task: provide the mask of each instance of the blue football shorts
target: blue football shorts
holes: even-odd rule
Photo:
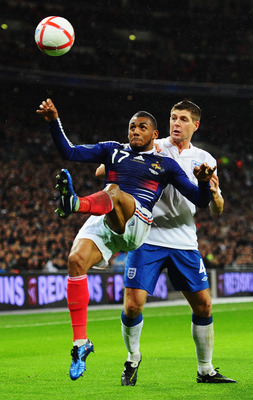
[[[181,291],[194,292],[200,291],[209,287],[208,277],[206,271],[203,260],[198,250],[182,250],[146,244],[144,243],[142,246],[135,250],[128,253],[124,277],[124,286],[126,287],[142,289],[146,291],[150,294],[153,294],[157,281],[162,270],[166,267],[171,283],[175,290]]]

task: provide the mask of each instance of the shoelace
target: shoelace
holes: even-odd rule
[[[73,359],[75,363],[78,359],[79,358],[78,353],[78,346],[74,346],[72,350],[71,351],[71,355],[73,358]]]

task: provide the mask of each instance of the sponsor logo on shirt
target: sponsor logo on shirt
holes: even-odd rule
[[[134,157],[133,160],[138,162],[142,162],[145,163],[145,161],[143,157],[141,156],[143,155],[141,155]]]
[[[149,169],[149,170],[152,174],[157,175],[158,175],[160,174],[156,171],[150,168]]]
[[[135,220],[134,219],[127,225],[130,227],[135,225]]]

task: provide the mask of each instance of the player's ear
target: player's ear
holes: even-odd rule
[[[154,130],[153,133],[153,139],[157,139],[159,135],[159,131],[158,130]]]
[[[199,121],[195,121],[194,124],[194,128],[195,126],[194,131],[194,132],[199,128],[200,122]]]

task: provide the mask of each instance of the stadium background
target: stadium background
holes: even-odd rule
[[[216,271],[216,291],[223,285],[224,274],[232,273],[231,294],[253,294],[253,208],[252,204],[253,134],[253,37],[252,33],[253,1],[186,1],[138,0],[76,1],[72,4],[68,1],[42,2],[2,1],[0,37],[1,46],[0,69],[1,90],[0,97],[0,181],[0,239],[0,306],[12,308],[19,293],[20,281],[15,283],[19,277],[35,278],[38,286],[38,276],[65,276],[68,252],[75,234],[83,222],[76,214],[66,221],[60,219],[53,213],[56,206],[54,185],[56,172],[64,166],[70,170],[75,180],[78,193],[87,195],[101,188],[102,184],[94,176],[96,165],[78,165],[61,161],[48,133],[46,124],[34,113],[43,99],[51,97],[58,107],[66,131],[73,143],[94,143],[100,140],[126,141],[128,119],[138,110],[145,109],[157,117],[161,138],[168,134],[169,111],[172,105],[185,97],[190,98],[202,108],[202,119],[199,131],[194,136],[193,143],[209,151],[218,161],[218,172],[225,205],[224,213],[218,218],[209,215],[207,211],[198,211],[196,218],[200,250],[210,271]],[[34,41],[34,30],[40,20],[49,15],[59,15],[68,19],[75,29],[76,39],[72,51],[61,57],[49,57],[39,52]],[[109,272],[121,272],[116,257],[112,262]],[[52,291],[55,295],[56,279]],[[239,290],[232,290],[239,283]]]

